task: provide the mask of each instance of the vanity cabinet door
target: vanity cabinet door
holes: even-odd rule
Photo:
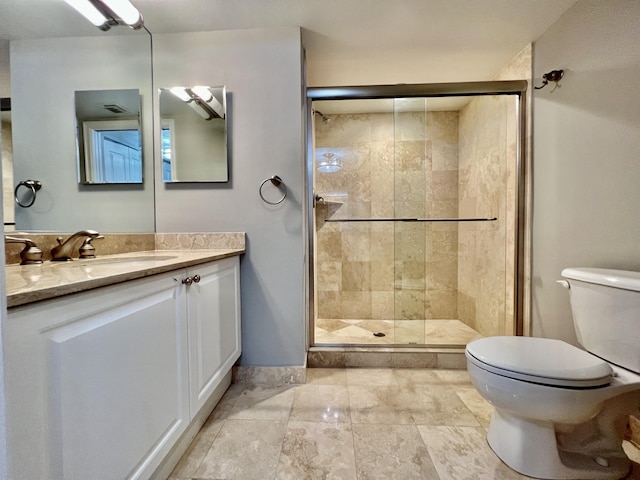
[[[185,271],[169,273],[9,310],[8,333],[15,343],[9,348],[7,362],[10,458],[15,459],[12,478],[101,479],[148,478],[189,424],[187,342],[185,286],[178,280]],[[11,424],[11,419],[20,419],[19,424]]]
[[[240,355],[241,350],[240,317],[239,257],[236,256],[201,266],[190,267],[187,275],[194,281],[187,288],[188,303],[187,307],[188,315],[190,374],[190,408],[192,417],[198,412]]]

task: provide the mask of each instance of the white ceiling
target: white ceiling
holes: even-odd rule
[[[144,15],[146,27],[153,33],[238,29],[290,26],[302,27],[304,44],[307,51],[309,85],[384,84],[487,80],[530,42],[534,41],[577,0],[131,0]],[[0,39],[35,37],[104,35],[61,0],[0,0]],[[121,34],[126,32],[126,27],[118,27],[107,34]]]

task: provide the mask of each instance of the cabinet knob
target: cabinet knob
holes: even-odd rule
[[[193,282],[198,283],[199,283],[201,279],[200,275],[197,274],[192,277]]]
[[[192,278],[190,277],[188,277],[182,280],[183,285],[184,284],[188,286],[192,284]]]

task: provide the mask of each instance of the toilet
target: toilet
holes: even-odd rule
[[[473,384],[480,394],[495,407],[487,436],[488,443],[501,460],[514,470],[530,477],[545,479],[618,479],[626,477],[631,464],[621,446],[629,414],[640,408],[640,272],[591,268],[566,268],[558,282],[569,290],[571,309],[578,341],[584,350],[559,340],[528,337],[487,337],[470,342],[466,348],[467,368]]]

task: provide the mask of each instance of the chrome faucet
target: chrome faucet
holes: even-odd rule
[[[92,230],[82,230],[73,234],[64,241],[63,242],[63,237],[57,237],[58,246],[54,247],[51,251],[52,261],[65,261],[70,260],[77,240],[83,238],[95,238],[99,236],[99,232]]]

